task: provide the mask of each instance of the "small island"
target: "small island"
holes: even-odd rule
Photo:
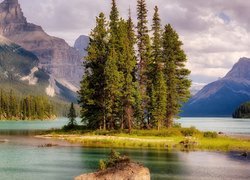
[[[238,107],[235,111],[232,116],[234,118],[240,118],[238,119],[245,118],[250,118],[250,102],[247,102],[243,104]]]
[[[75,178],[75,180],[111,180],[115,179],[124,180],[130,179],[143,180],[150,180],[150,174],[149,169],[138,163],[134,162],[133,162],[126,156],[122,156],[117,152],[113,150],[112,150],[110,154],[110,156],[106,161],[102,160],[100,160],[99,167],[100,171],[93,173],[84,174]]]

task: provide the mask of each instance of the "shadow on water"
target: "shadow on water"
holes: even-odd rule
[[[33,136],[41,134],[45,132],[47,131],[45,130],[19,130],[21,129],[16,130],[12,129],[14,130],[10,129],[10,130],[7,129],[2,129],[4,130],[0,130],[0,136]]]

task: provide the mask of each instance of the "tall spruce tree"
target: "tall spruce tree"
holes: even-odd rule
[[[184,67],[187,60],[185,53],[181,47],[184,44],[179,40],[179,36],[171,26],[170,24],[165,26],[163,37],[163,55],[164,69],[164,73],[166,78],[167,88],[167,105],[166,109],[167,111],[166,116],[165,123],[167,127],[171,127],[173,125],[173,121],[180,111],[181,105],[190,98],[190,93],[189,89],[191,85],[191,81],[188,78],[190,71]]]
[[[155,6],[152,27],[153,36],[152,39],[152,62],[150,65],[149,78],[151,81],[152,87],[150,96],[151,101],[150,102],[151,107],[149,110],[151,115],[153,128],[157,126],[158,130],[164,125],[164,121],[166,117],[166,101],[167,89],[165,79],[166,79],[163,72],[163,67],[162,51],[163,47],[162,46],[162,41],[161,39],[162,35],[161,22],[157,6]]]
[[[117,40],[118,36],[117,38],[118,29],[119,13],[116,3],[116,0],[112,0],[111,7],[110,18],[110,22],[109,24],[111,36],[111,40],[116,40],[117,42],[118,38]],[[111,42],[114,43],[118,43],[116,42]],[[112,39],[113,38],[115,39]]]
[[[148,95],[148,91],[151,87],[148,77],[148,66],[151,62],[151,47],[150,42],[149,31],[147,25],[148,21],[147,18],[147,14],[148,10],[147,9],[145,0],[138,0],[137,3],[137,17],[138,21],[137,28],[137,39],[139,64],[138,65],[138,71],[140,90],[142,100],[141,105],[141,119],[144,121],[146,119],[148,120],[149,116],[148,111],[148,103],[149,99]]]
[[[119,121],[119,116],[121,96],[122,96],[121,91],[121,89],[123,85],[122,77],[122,73],[118,70],[117,61],[118,63],[118,55],[115,50],[116,49],[112,48],[109,53],[105,66],[104,72],[105,82],[105,105],[107,119],[106,117],[107,128],[110,130],[110,129],[114,129],[116,126],[116,121]]]
[[[90,42],[88,48],[87,47],[88,54],[85,59],[87,60],[84,65],[85,69],[85,74],[81,83],[81,88],[78,93],[80,98],[79,103],[82,108],[81,113],[82,118],[84,123],[88,126],[88,128],[95,129],[99,128],[102,129],[106,129],[106,112],[105,104],[106,106],[105,99],[106,98],[105,91],[105,78],[104,73],[105,65],[107,60],[108,52],[108,37],[107,24],[106,19],[103,13],[100,13],[99,17],[96,18],[96,27],[92,31],[90,35]]]
[[[131,131],[134,117],[134,112],[135,98],[137,94],[137,90],[138,86],[137,85],[135,75],[136,63],[136,56],[134,46],[136,42],[135,39],[134,27],[131,16],[129,14],[129,17],[127,21],[125,21],[121,19],[119,23],[119,27],[120,47],[120,71],[122,72],[123,78],[123,85],[122,89],[121,106],[122,113],[121,120],[121,129],[125,128]]]
[[[157,127],[158,130],[160,130],[160,128],[164,126],[164,121],[166,117],[166,113],[167,109],[166,110],[167,102],[167,98],[166,100],[167,92],[167,88],[164,74],[162,68],[158,68],[158,69],[156,72],[156,77],[154,85],[153,83],[152,94],[152,98],[151,96],[152,102],[152,115],[153,125]]]

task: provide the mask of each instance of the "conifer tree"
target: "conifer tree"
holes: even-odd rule
[[[171,26],[170,24],[165,26],[163,37],[163,55],[164,69],[164,73],[166,78],[167,88],[167,105],[166,110],[167,110],[165,123],[167,127],[171,127],[173,124],[173,119],[177,116],[180,111],[181,105],[190,97],[190,93],[189,89],[191,85],[191,81],[188,78],[190,71],[184,67],[187,60],[185,53],[181,47],[183,44],[179,39],[178,35]]]
[[[120,62],[120,70],[122,73],[123,77],[122,98],[121,96],[122,105],[121,103],[122,109],[122,118],[121,116],[122,121],[121,128],[125,128],[131,131],[134,117],[134,112],[133,108],[135,104],[135,98],[137,94],[137,90],[138,86],[136,82],[135,74],[136,64],[136,57],[134,48],[135,42],[136,44],[135,38],[134,27],[131,16],[129,15],[128,21],[120,20],[119,25],[119,35],[121,44],[120,45],[120,55],[121,53]]]
[[[110,22],[109,24],[111,36],[114,36],[110,38],[113,40],[117,40],[116,41],[118,40],[117,34],[118,32],[118,28],[119,14],[118,9],[116,4],[116,0],[112,0],[112,4],[110,5],[112,5],[110,15]],[[118,42],[113,42],[113,43],[117,43]],[[112,39],[113,38],[115,39]]]
[[[85,74],[81,83],[81,88],[79,92],[80,99],[79,103],[82,108],[81,115],[85,124],[87,124],[88,128],[95,129],[99,128],[102,129],[106,129],[106,119],[105,96],[106,98],[105,91],[105,81],[104,70],[108,54],[108,37],[107,24],[106,19],[103,13],[100,13],[99,17],[96,18],[96,27],[92,31],[90,35],[90,42],[88,48],[87,47],[88,54],[86,58],[86,63],[84,64],[85,70]]]
[[[166,99],[166,92],[163,93],[161,88],[163,88],[160,86],[164,86],[162,81],[162,79],[160,81],[159,78],[164,78],[162,74],[162,42],[161,38],[162,34],[161,26],[161,22],[158,11],[158,7],[156,6],[155,5],[152,27],[152,34],[153,32],[152,41],[152,60],[150,65],[149,66],[148,78],[151,85],[152,89],[149,89],[150,102],[149,103],[149,113],[150,117],[153,121],[151,124],[155,127],[157,126],[159,130],[161,122],[160,124],[161,119],[159,119],[159,123],[157,123],[157,115],[156,110],[160,112],[165,112],[166,107],[158,106],[161,102],[160,101],[158,105],[155,101],[157,99],[159,100]],[[162,109],[156,109],[160,107]],[[157,108],[155,107],[156,104]]]
[[[165,78],[163,72],[161,68],[158,68],[157,72],[156,70],[156,75],[155,82],[152,89],[152,113],[153,125],[157,127],[158,130],[160,130],[160,128],[164,126],[164,121],[166,117],[166,111],[167,101],[166,97],[167,93],[167,88]]]
[[[117,66],[118,56],[114,48],[112,48],[109,53],[109,55],[105,65],[104,73],[105,81],[105,105],[106,111],[107,121],[106,121],[108,130],[109,129],[114,129],[116,120],[119,120],[119,112],[121,95],[121,89],[123,85],[122,79],[122,75]]]
[[[67,126],[67,127],[71,129],[75,127],[77,125],[76,118],[77,117],[76,112],[74,106],[74,105],[75,104],[71,103],[68,115],[66,116],[69,118],[69,122]]]
[[[137,35],[138,55],[139,60],[138,69],[139,80],[141,99],[142,97],[141,108],[142,112],[141,113],[141,118],[143,121],[148,118],[148,111],[147,109],[149,97],[148,96],[148,89],[152,87],[148,81],[148,66],[151,62],[150,55],[151,57],[151,53],[150,38],[148,33],[149,31],[147,25],[148,22],[147,17],[147,9],[145,0],[137,0],[137,17],[138,21],[137,28]]]

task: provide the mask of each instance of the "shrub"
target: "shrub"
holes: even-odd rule
[[[104,160],[100,160],[99,163],[99,169],[101,170],[105,170],[107,167],[107,165],[105,161]]]
[[[182,128],[181,131],[182,135],[187,137],[188,136],[192,136],[200,134],[200,131],[199,131],[194,127],[193,126],[189,128]]]
[[[215,132],[208,131],[203,133],[203,137],[210,138],[217,138],[218,136],[219,135]]]
[[[181,128],[181,123],[174,123],[173,128]]]
[[[104,170],[111,167],[114,167],[121,163],[130,162],[130,161],[129,157],[125,156],[121,156],[119,152],[116,152],[116,151],[112,149],[108,159],[106,160],[100,160],[99,163],[99,168],[100,170]]]

